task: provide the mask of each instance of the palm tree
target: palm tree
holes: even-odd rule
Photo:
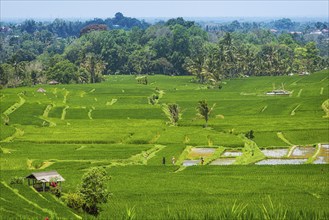
[[[187,58],[185,61],[184,67],[188,72],[196,77],[200,83],[204,83],[205,81],[205,77],[206,77],[202,71],[202,67],[204,62],[204,59],[196,58],[195,59]]]
[[[199,101],[199,105],[197,107],[197,113],[198,111],[197,116],[198,116],[205,119],[206,123],[205,123],[204,127],[207,127],[208,123],[209,117],[212,111],[213,111],[216,104],[212,104],[214,105],[210,108],[209,108],[207,103],[206,100],[201,100],[203,101]]]
[[[168,124],[169,123],[174,126],[176,126],[181,118],[182,113],[181,112],[180,108],[177,104],[173,103],[174,104],[163,104],[163,105],[162,109],[165,114],[169,120]]]
[[[84,68],[90,73],[90,83],[95,83],[101,81],[103,72],[104,72],[105,68],[105,64],[102,60],[101,57],[93,53],[88,53],[85,58],[84,62],[80,65]]]

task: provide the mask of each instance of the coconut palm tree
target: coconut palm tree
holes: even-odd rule
[[[206,101],[207,100],[201,100],[203,101],[199,101],[199,105],[197,107],[197,116],[198,116],[205,119],[206,123],[205,123],[204,127],[207,127],[208,123],[209,117],[212,111],[213,111],[216,104],[212,104],[214,105],[210,108],[209,107]]]

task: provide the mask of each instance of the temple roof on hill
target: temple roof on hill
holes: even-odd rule
[[[49,182],[54,181],[61,182],[66,180],[56,171],[49,171],[47,172],[39,172],[33,173],[26,177],[27,178],[31,179],[35,179],[42,182]]]

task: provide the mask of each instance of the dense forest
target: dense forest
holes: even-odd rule
[[[27,20],[21,23],[1,23],[0,36],[0,83],[2,87],[14,87],[46,83],[53,79],[61,83],[94,83],[102,81],[104,75],[115,74],[137,74],[195,75],[197,80],[202,83],[211,83],[217,85],[224,78],[268,75],[272,76],[277,75],[300,74],[323,69],[329,66],[328,50],[329,46],[328,22],[316,22],[300,23],[294,22],[289,19],[282,19],[269,22],[248,22],[240,23],[236,21],[219,24],[201,25],[195,22],[177,18],[152,24],[132,18],[126,17],[121,13],[116,13],[114,18],[102,19],[95,19],[87,21],[69,21],[57,19],[52,22],[39,22],[32,20]]]

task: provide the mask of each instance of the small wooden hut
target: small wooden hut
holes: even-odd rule
[[[35,186],[42,184],[42,191],[45,192],[47,187],[49,189],[51,184],[56,183],[56,184],[59,183],[60,189],[61,192],[61,182],[65,181],[65,179],[56,171],[49,171],[45,172],[39,172],[33,173],[26,177],[28,179],[28,183],[29,187],[31,185],[35,187],[36,188],[40,188]],[[48,183],[48,187],[47,185]]]

